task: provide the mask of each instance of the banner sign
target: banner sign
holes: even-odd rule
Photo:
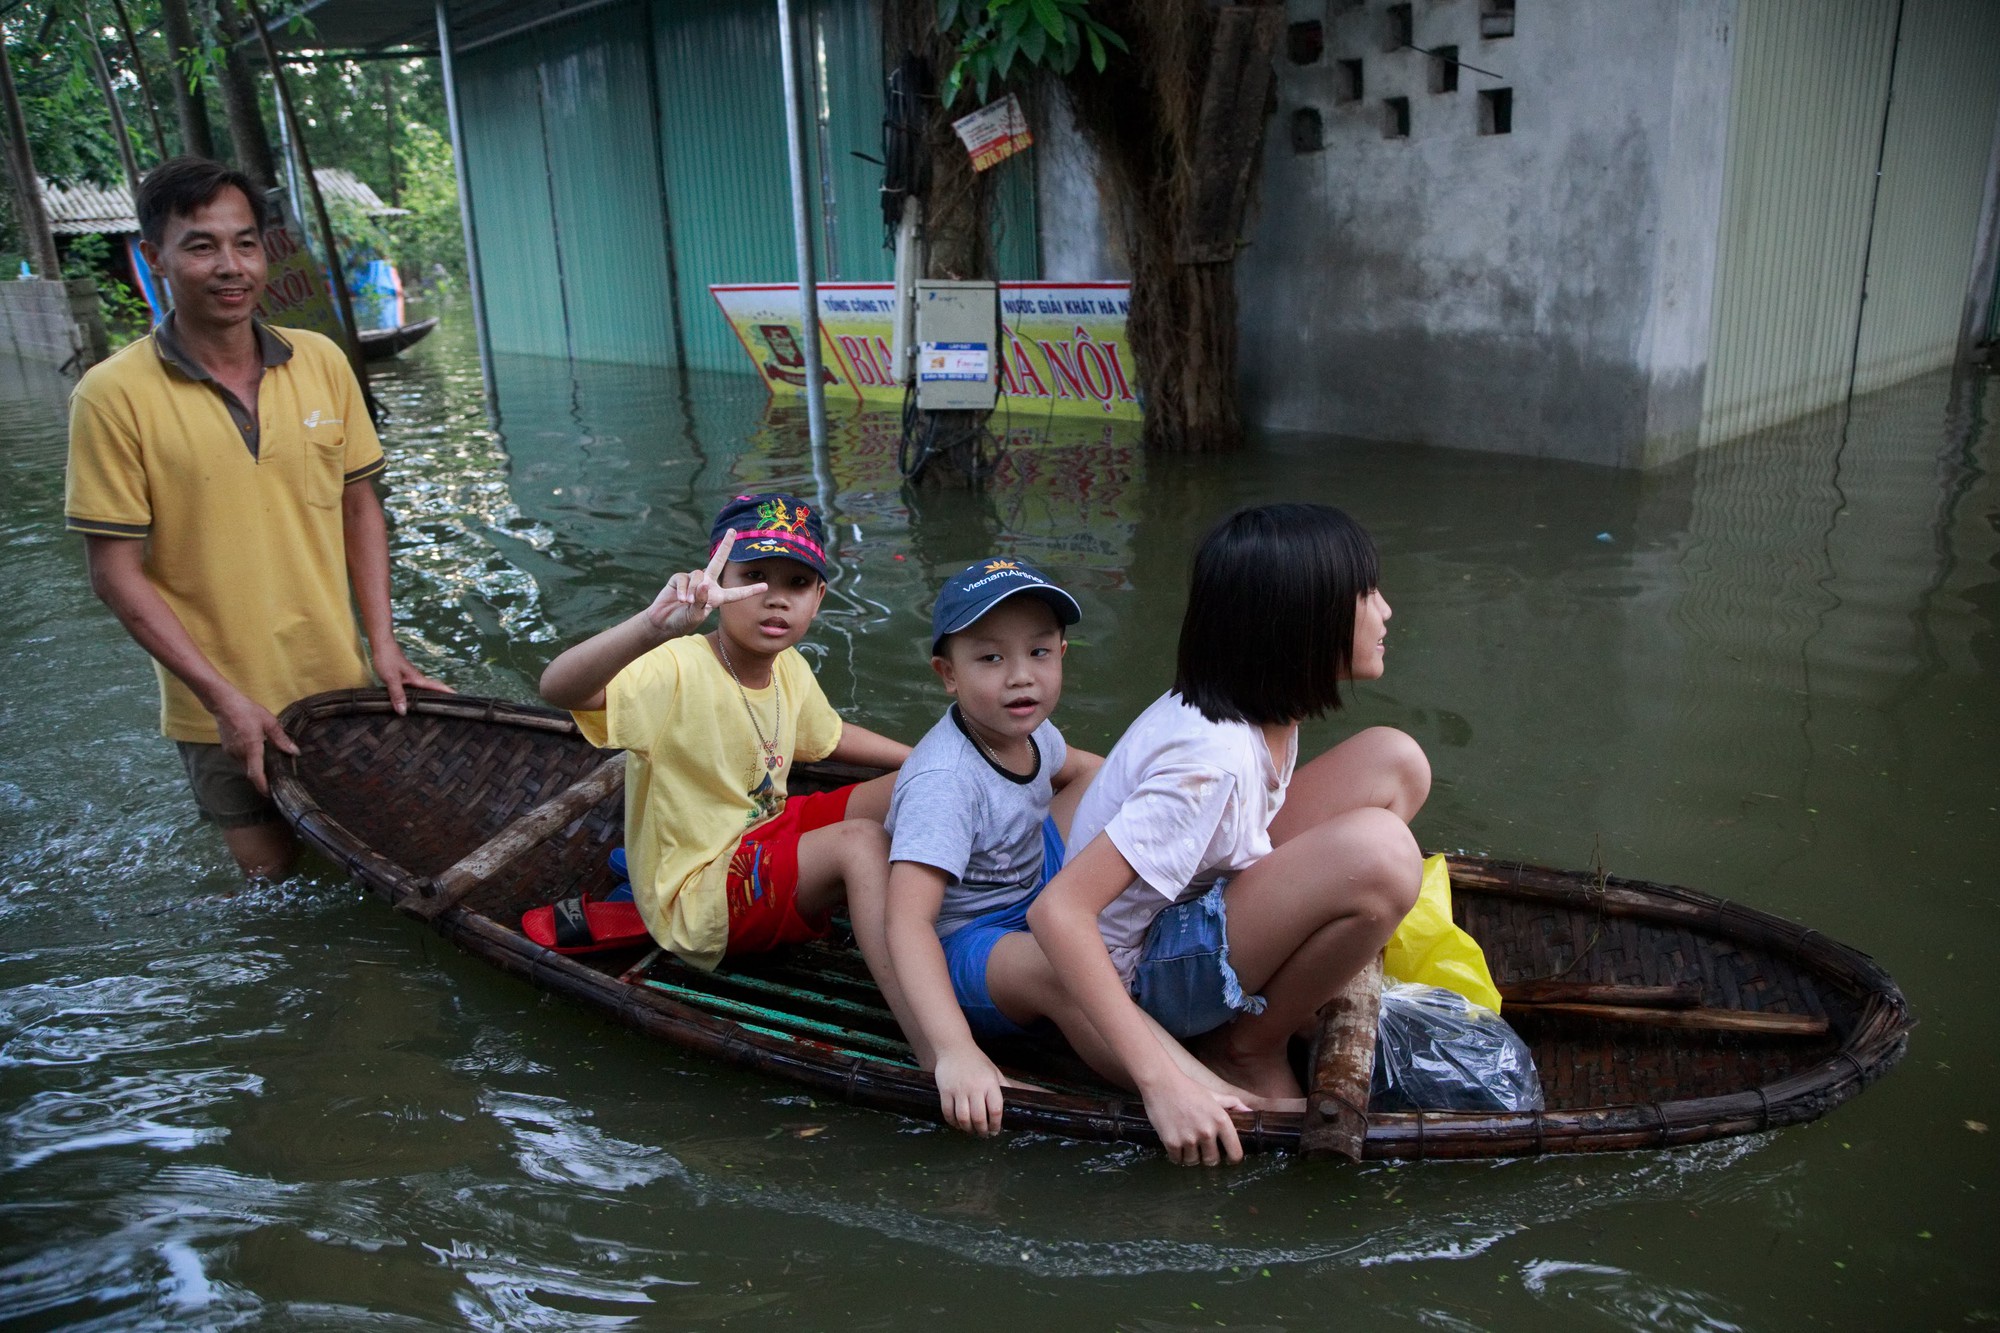
[[[975,172],[982,172],[1031,145],[1033,140],[1017,96],[1010,92],[1006,97],[953,122],[953,128],[968,150]]]
[[[1141,418],[1138,378],[1125,337],[1130,285],[1122,282],[1056,283],[1001,283],[1001,346],[941,343],[921,348],[918,373],[928,379],[985,379],[997,364],[1002,409],[1134,420]],[[900,404],[905,390],[892,366],[894,290],[890,283],[825,283],[817,287],[821,336],[822,382],[830,392],[848,392],[859,401]],[[794,394],[804,386],[803,326],[797,284],[724,284],[709,289],[767,387],[774,393]]]
[[[282,203],[273,213],[264,241],[268,270],[266,289],[256,311],[266,323],[312,330],[328,337],[344,349],[347,345],[322,266],[303,238],[303,232]]]

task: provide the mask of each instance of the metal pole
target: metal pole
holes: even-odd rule
[[[824,456],[827,444],[817,310],[804,142],[801,127],[801,107],[790,0],[777,0],[789,157],[790,181],[803,326],[805,388],[811,443],[816,463]]]
[[[469,288],[476,331],[478,352],[489,415],[494,413],[496,388],[489,332],[484,308],[483,289],[472,195],[470,189],[459,103],[456,87],[452,38],[446,0],[437,0],[435,9],[442,80],[460,209]]]
[[[309,250],[314,248],[319,240],[306,225],[309,210],[300,184],[287,118],[280,107],[277,119],[280,154],[283,165],[285,193],[290,203],[292,214],[299,224],[301,238]]]
[[[313,166],[308,144],[296,113],[284,66],[269,35],[267,23],[258,0],[244,0],[270,69],[281,127],[288,127],[288,163],[296,162],[296,173],[303,181],[319,227],[335,305],[344,328],[346,350],[356,378],[369,405],[371,418],[380,418],[369,387],[369,377],[361,346],[345,268]]]

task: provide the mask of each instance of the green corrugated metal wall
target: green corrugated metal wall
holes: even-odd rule
[[[772,6],[759,0],[634,0],[461,55],[458,64],[469,178],[477,223],[489,329],[495,351],[665,365],[683,355],[689,368],[751,372],[742,349],[707,291],[711,283],[791,281],[796,275],[778,38]],[[827,280],[887,281],[891,270],[879,213],[880,167],[854,155],[880,156],[882,100],[880,33],[873,0],[819,0],[799,4],[806,69],[817,270]],[[996,255],[1000,277],[1039,277],[1032,172],[1024,157],[997,168]]]
[[[1901,28],[1856,368],[1856,392],[1864,392],[1949,364],[1956,355],[1974,263],[1986,168],[2000,95],[2000,5],[1990,0],[1907,0]]]
[[[489,333],[495,351],[662,365],[674,364],[675,350],[659,180],[652,163],[654,140],[643,31],[643,4],[601,10],[462,57],[459,66],[468,159],[479,237]]]
[[[1834,0],[1805,6],[1786,0],[1742,0],[1737,16],[1734,82],[1702,437],[1705,446],[1836,404],[1852,389],[1860,393],[1951,363],[1963,317],[2000,82],[2000,7],[1991,0]]]
[[[882,157],[883,74],[879,31],[869,8],[850,4],[820,4],[813,7],[811,26],[812,113],[819,130],[814,143],[816,172],[830,186],[831,206],[822,209],[820,247],[826,278],[841,281],[890,281],[894,257],[885,247],[880,198],[882,167],[853,155],[858,151],[878,160]],[[839,95],[841,89],[875,88],[872,98]]]
[[[569,353],[561,284],[550,241],[554,234],[541,122],[538,65],[531,50],[520,46],[476,52],[460,60],[459,79],[467,174],[478,224],[483,303],[491,341],[495,351],[564,357]]]
[[[1884,102],[1888,92],[1897,0],[1851,0],[1802,6],[1785,0],[1743,0],[1737,15],[1734,89],[1729,126],[1710,356],[1705,384],[1702,441],[1705,446],[1836,403],[1846,394],[1862,281]]]
[[[769,5],[747,6],[734,0],[685,0],[656,6],[654,34],[661,96],[661,146],[672,210],[688,363],[692,369],[748,370],[743,350],[706,289],[710,283],[782,282],[796,274],[778,34]]]
[[[540,59],[543,119],[573,358],[669,366],[676,359],[660,178],[653,161],[655,142],[642,5],[612,7],[533,35]]]

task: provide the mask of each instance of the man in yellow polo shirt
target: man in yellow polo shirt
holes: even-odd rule
[[[161,688],[163,733],[178,744],[201,814],[217,825],[245,877],[281,878],[296,861],[297,845],[269,799],[263,758],[267,745],[297,754],[274,714],[315,691],[368,685],[371,665],[402,713],[406,686],[444,689],[410,664],[392,634],[385,520],[371,478],[383,470],[382,453],[357,381],[339,347],[316,332],[268,327],[254,316],[266,281],[264,201],[247,177],[213,161],[185,156],[161,164],[142,181],[136,202],[145,259],[172,289],[174,312],[150,334],[87,372],[72,395],[66,505],[67,528],[83,534],[92,589],[154,660]],[[371,651],[365,653],[353,616],[357,604]]]

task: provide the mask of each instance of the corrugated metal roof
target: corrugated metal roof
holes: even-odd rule
[[[391,217],[407,215],[409,210],[390,207],[365,183],[345,168],[323,167],[314,169],[314,176],[323,195],[329,199],[343,199],[355,205],[371,217]]]
[[[138,228],[130,191],[125,186],[107,187],[82,182],[60,187],[44,179],[41,183],[45,203],[54,233],[65,235],[136,232]]]
[[[53,231],[60,235],[136,233],[139,229],[130,191],[125,185],[103,186],[82,182],[58,186],[43,178],[41,184]],[[406,216],[409,210],[389,207],[368,185],[346,169],[335,167],[315,168],[314,175],[325,198],[346,200],[373,217]]]

